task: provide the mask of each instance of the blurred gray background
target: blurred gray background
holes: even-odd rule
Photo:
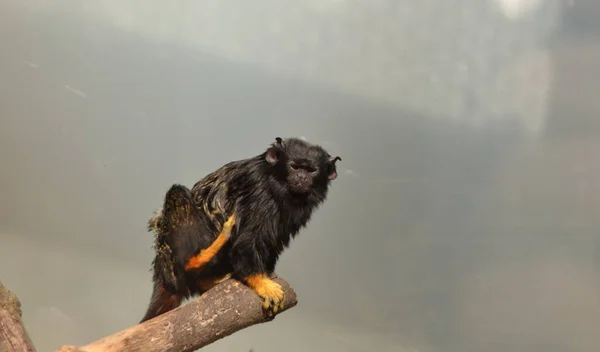
[[[258,154],[277,136],[303,136],[344,158],[328,200],[282,258],[277,271],[295,287],[300,304],[271,323],[249,328],[208,346],[205,351],[407,351],[416,352],[597,351],[600,344],[600,140],[600,3],[596,0],[458,0],[454,1],[396,0],[229,0],[177,1],[123,0],[81,1],[3,0],[0,4],[0,198],[0,280],[19,295],[24,307],[24,320],[39,351],[51,351],[64,344],[84,344],[137,323],[143,314],[151,292],[151,236],[145,225],[171,183],[192,184],[225,162]]]

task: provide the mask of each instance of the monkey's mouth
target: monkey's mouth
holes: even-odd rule
[[[309,185],[305,183],[290,183],[289,186],[290,191],[293,193],[300,194],[304,194],[310,192],[310,185]]]

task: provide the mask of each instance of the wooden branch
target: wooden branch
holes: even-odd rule
[[[133,351],[156,352],[191,352],[247,327],[272,320],[265,316],[262,309],[262,302],[255,292],[237,280],[229,279],[222,282],[201,296],[174,310],[155,318],[108,336],[83,347],[69,346],[63,346],[56,352],[116,352]],[[279,313],[293,307],[297,304],[296,294],[287,282],[280,278],[274,278],[282,287],[285,293],[284,308]]]
[[[35,352],[35,349],[27,332],[23,325],[21,318],[22,314],[20,302],[15,294],[9,290],[0,282],[0,352]]]

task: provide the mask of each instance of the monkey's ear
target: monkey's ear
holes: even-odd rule
[[[276,141],[267,151],[265,159],[266,159],[269,164],[274,165],[279,161],[279,154],[283,146],[282,142],[282,138],[278,137],[275,138]]]
[[[272,147],[267,150],[265,159],[269,164],[274,165],[278,162],[278,152],[277,148],[273,147]]]
[[[333,180],[337,178],[337,175],[336,162],[343,160],[338,156],[334,156],[336,157],[330,157],[328,161],[329,168],[328,169],[328,178],[329,180]]]

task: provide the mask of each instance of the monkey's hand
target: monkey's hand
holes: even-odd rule
[[[231,232],[235,223],[235,214],[232,214],[224,224],[221,231],[213,243],[207,248],[200,251],[200,253],[190,258],[185,266],[185,270],[193,270],[200,269],[214,257],[222,248],[229,239],[231,235]]]
[[[236,221],[235,214],[232,214],[227,220],[224,224],[222,230],[220,234],[220,236],[222,236],[228,240],[231,236],[231,232]]]
[[[263,301],[263,309],[268,317],[274,317],[274,315],[284,307],[284,292],[282,288],[279,284],[272,280],[265,274],[258,274],[247,277],[245,280],[248,286],[252,288],[261,298]]]

